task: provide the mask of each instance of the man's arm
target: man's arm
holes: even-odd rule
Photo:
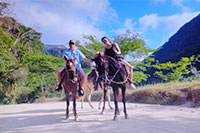
[[[88,62],[93,62],[91,59],[85,58],[81,61]]]

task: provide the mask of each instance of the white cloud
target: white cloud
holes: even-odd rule
[[[137,22],[133,22],[132,19],[128,18],[124,21],[124,22],[122,27],[118,29],[112,31],[117,34],[122,34],[126,33],[126,30],[134,31],[134,27],[136,23]]]
[[[198,2],[200,2],[200,0],[195,0]]]
[[[195,13],[190,13],[176,14],[169,16],[158,16],[157,14],[153,14],[145,15],[139,19],[139,30],[143,31],[143,35],[145,36],[148,34],[149,37],[158,38],[159,38],[160,42],[151,42],[153,41],[147,42],[158,47],[159,46],[168,40],[169,38],[170,37],[177,32],[179,28],[183,26],[184,24],[188,22],[200,13],[200,12],[193,12]]]
[[[153,29],[157,28],[159,23],[160,23],[160,17],[157,16],[157,14],[152,14],[148,15],[144,15],[143,17],[139,18],[139,22],[142,26],[142,29],[145,30],[149,27],[151,27],[151,29]]]
[[[183,3],[189,1],[187,0],[171,0],[172,5],[173,5],[177,6],[181,8],[182,12],[190,12],[191,10],[191,9],[183,4]],[[165,0],[152,0],[154,4],[155,3],[156,4],[160,3],[164,3],[167,1]],[[199,1],[200,3],[200,0],[195,0],[198,2]]]
[[[150,30],[156,30],[161,29],[164,31],[162,32],[167,32],[174,33],[176,31],[187,22],[189,21],[200,13],[200,12],[193,12],[195,13],[190,13],[176,14],[169,16],[158,16],[157,14],[153,14],[147,15],[144,16],[139,19],[139,23],[141,27],[142,30],[143,28],[143,31]]]
[[[113,23],[117,20],[117,16],[116,12],[112,9],[108,0],[61,0],[57,1],[53,0],[34,0],[36,1],[28,0],[18,0],[16,1],[12,0],[8,1],[15,2],[15,6],[14,10],[16,13],[16,17],[18,21],[28,26],[35,28],[43,33],[44,43],[50,43],[55,42],[53,43],[61,42],[63,43],[70,39],[81,40],[83,34],[88,35],[92,35],[101,36],[105,33],[97,27],[103,24],[109,22]],[[47,38],[51,37],[52,42],[47,42]],[[60,40],[56,41],[56,38],[65,38],[65,40]]]
[[[181,7],[182,11],[185,12],[190,12],[190,8],[185,6],[184,6],[183,2],[187,1],[185,0],[172,0],[172,4],[177,5],[175,6]]]

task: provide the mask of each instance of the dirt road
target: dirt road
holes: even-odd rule
[[[70,111],[70,118],[67,120],[65,120],[65,102],[48,102],[46,103],[25,104],[15,105],[4,105],[0,106],[0,132],[7,133],[44,133],[94,133],[112,133],[110,132],[129,133],[200,133],[200,108],[191,108],[179,106],[166,106],[156,105],[138,104],[128,103],[127,106],[129,117],[129,119],[124,119],[124,115],[122,109],[122,103],[119,104],[120,110],[120,114],[117,121],[112,121],[113,115],[113,110],[110,110],[107,106],[105,112],[102,116],[100,113],[100,110],[97,109],[98,103],[93,101],[95,108],[91,109],[88,104],[89,103],[84,103],[84,107],[82,110],[80,107],[80,102],[77,103],[77,109],[79,117],[79,121],[77,122],[73,120],[72,108]]]

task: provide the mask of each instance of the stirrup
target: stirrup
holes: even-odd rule
[[[62,85],[60,83],[55,90],[57,92],[61,91],[62,89]]]
[[[78,90],[78,95],[81,96],[85,95],[84,94],[84,91],[80,86]]]

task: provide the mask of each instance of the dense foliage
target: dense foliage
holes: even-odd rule
[[[54,87],[57,82],[56,79],[56,72],[60,66],[64,63],[62,59],[50,55],[46,55],[40,52],[44,49],[43,44],[40,39],[41,39],[41,34],[37,32],[33,29],[20,24],[16,22],[14,18],[10,17],[2,16],[0,19],[0,104],[16,103],[28,102],[32,102],[39,97],[45,95],[48,90]],[[2,7],[1,12],[2,14]]]

